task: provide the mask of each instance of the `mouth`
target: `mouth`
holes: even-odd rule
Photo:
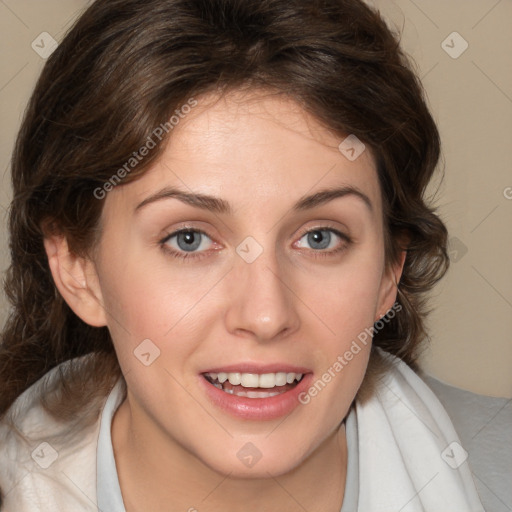
[[[270,398],[287,392],[296,387],[303,380],[304,373],[287,372],[265,373],[260,374],[256,373],[230,372],[221,372],[219,373],[209,372],[202,374],[206,381],[218,389],[228,394],[243,397],[254,399]]]
[[[263,368],[252,364],[241,364],[228,367],[212,369],[198,375],[200,386],[213,406],[231,415],[244,420],[258,421],[273,420],[289,414],[301,405],[300,397],[311,384],[314,377],[314,373],[306,368],[277,364],[267,365]]]

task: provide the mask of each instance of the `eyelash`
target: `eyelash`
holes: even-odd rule
[[[206,250],[198,253],[194,252],[180,252],[170,248],[167,243],[170,239],[182,233],[196,233],[204,235],[209,238],[212,239],[205,231],[191,227],[189,228],[185,227],[169,234],[159,241],[159,244],[164,252],[175,258],[183,260],[193,259],[200,260],[208,255]],[[299,240],[307,234],[312,232],[323,231],[330,231],[346,242],[345,244],[334,250],[327,251],[323,250],[312,250],[315,254],[314,258],[324,258],[334,256],[346,250],[348,245],[352,244],[352,240],[349,236],[330,226],[321,226],[306,230],[299,235]]]

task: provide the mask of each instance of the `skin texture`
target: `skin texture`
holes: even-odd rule
[[[215,407],[199,386],[200,373],[214,367],[242,362],[271,363],[279,362],[308,367],[317,379],[349,348],[352,341],[393,306],[404,258],[396,268],[385,270],[382,206],[374,159],[368,149],[351,162],[337,148],[343,138],[329,132],[288,97],[253,90],[229,92],[225,97],[203,96],[174,129],[162,158],[137,181],[115,188],[105,198],[101,241],[90,259],[69,254],[65,238],[53,237],[45,240],[50,266],[59,290],[74,312],[89,324],[109,327],[128,388],[128,395],[113,419],[112,437],[120,483],[127,510],[162,510],[255,511],[278,510],[339,511],[343,500],[347,458],[344,419],[366,372],[370,346],[364,347],[309,404],[298,406],[288,417],[262,421],[245,421]],[[147,197],[168,186],[221,198],[230,203],[233,214],[208,212],[173,198],[158,200],[133,211]],[[354,186],[371,198],[372,211],[357,196],[347,195],[306,211],[292,212],[294,202],[325,187]],[[184,227],[205,231],[198,249],[186,261],[172,256],[164,248],[187,254],[175,237],[160,243],[167,236]],[[350,244],[332,232],[329,247],[319,250],[305,232],[327,226],[351,237]],[[250,265],[236,253],[236,247],[250,235],[264,250]],[[133,352],[147,338],[160,350],[160,356],[149,366],[144,366]],[[248,441],[255,444],[262,456],[250,469],[236,455]]]

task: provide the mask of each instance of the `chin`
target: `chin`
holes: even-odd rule
[[[308,454],[298,450],[298,446],[304,446],[304,442],[295,442],[289,436],[286,443],[281,442],[276,439],[273,443],[264,437],[254,437],[252,441],[246,435],[243,439],[233,439],[230,445],[220,443],[216,445],[223,448],[219,451],[202,455],[198,454],[201,461],[212,470],[218,473],[231,478],[250,479],[248,478],[264,479],[274,476],[276,477],[291,472],[304,461]]]

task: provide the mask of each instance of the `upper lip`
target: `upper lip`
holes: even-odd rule
[[[241,362],[227,365],[217,366],[201,372],[202,374],[209,373],[246,373],[259,374],[283,372],[290,373],[300,373],[302,374],[311,373],[311,370],[305,367],[301,366],[290,365],[289,363],[270,363],[266,364],[260,363]]]

